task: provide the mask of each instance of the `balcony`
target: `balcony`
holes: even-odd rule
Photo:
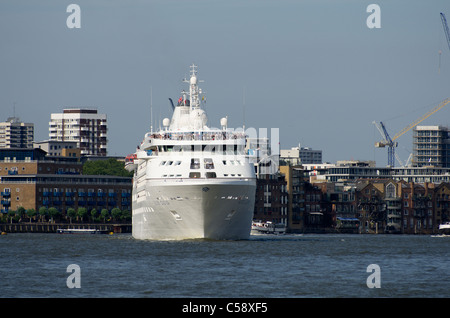
[[[9,192],[1,192],[1,196],[6,197],[4,198],[9,197],[10,197],[11,193]]]
[[[11,205],[11,201],[9,200],[1,200],[1,204],[4,206],[10,206]]]

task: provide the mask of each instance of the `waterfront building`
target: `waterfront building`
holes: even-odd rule
[[[61,141],[65,142],[69,141],[73,141],[77,142],[77,148],[79,148],[82,156],[92,155],[99,156],[107,156],[107,115],[98,113],[97,109],[77,108],[72,109],[64,109],[62,113],[51,113],[51,120],[49,123],[49,137],[51,141]]]
[[[314,184],[307,182],[304,183],[305,199],[305,211],[304,215],[305,219],[304,221],[305,231],[320,231],[325,228],[329,228],[333,225],[332,217],[326,198],[327,192],[322,190],[321,184]]]
[[[437,228],[438,224],[435,224],[435,219],[433,211],[434,207],[433,197],[434,189],[434,184],[424,183],[426,184],[408,183],[402,183],[402,211],[403,209],[402,222],[403,226],[402,233],[409,234],[429,234],[433,233],[433,229]]]
[[[450,183],[442,183],[437,185],[434,192],[433,200],[434,208],[435,208],[434,213],[434,227],[438,226],[439,224],[443,224],[450,221]]]
[[[288,210],[287,231],[293,233],[300,232],[304,232],[304,223],[305,201],[305,192],[304,188],[305,184],[305,181],[303,177],[303,168],[299,166],[284,165],[279,167],[280,173],[284,175],[284,178],[286,182],[287,191],[288,195]]]
[[[433,183],[450,182],[450,168],[425,166],[421,167],[376,167],[374,161],[339,161],[335,164],[307,165],[303,165],[305,172],[309,177],[310,182],[323,182],[328,181],[332,182],[347,181],[355,181],[361,179],[392,179],[397,181],[401,181],[419,183]]]
[[[48,140],[37,142],[33,142],[34,148],[43,149],[47,154],[47,156],[52,156],[73,157],[80,157],[81,153],[79,148],[77,148],[77,141],[64,141]]]
[[[21,122],[19,118],[15,117],[10,117],[4,122],[0,122],[0,148],[33,148],[34,132],[34,124]]]
[[[269,221],[276,224],[283,224],[287,227],[288,213],[288,200],[287,183],[284,178],[285,177],[279,173],[274,174],[262,174],[257,177],[257,185],[255,202],[254,219],[264,222]]]
[[[99,211],[104,208],[110,211],[116,207],[122,210],[131,210],[131,198],[132,178],[100,175],[82,175],[82,164],[79,158],[63,157],[46,157],[45,151],[41,149],[5,149],[0,151],[0,180],[1,202],[0,208],[2,213],[6,213],[10,210],[16,210],[20,207],[38,210],[42,207],[54,207],[64,214],[70,208],[78,209],[80,207],[84,207],[90,211],[94,208]]]
[[[322,150],[314,150],[308,147],[298,147],[293,147],[287,150],[280,150],[280,160],[282,160],[286,163],[293,165],[310,164],[322,164]]]
[[[358,182],[357,205],[357,217],[360,223],[359,228],[360,233],[383,233],[389,225],[390,232],[399,232],[400,228],[398,216],[399,209],[397,195],[397,183],[391,180],[387,181],[372,180],[368,181],[365,180]]]
[[[413,150],[412,165],[416,167],[422,167],[429,166],[450,168],[450,146],[449,129],[446,127],[437,125],[433,126],[416,126],[413,131]]]

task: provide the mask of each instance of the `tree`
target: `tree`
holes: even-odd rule
[[[24,207],[22,206],[21,206],[17,208],[16,215],[18,216],[19,220],[20,223],[22,218],[25,215],[26,211]]]
[[[72,218],[76,217],[77,214],[74,208],[68,208],[67,213],[68,218],[69,216],[70,222],[71,224],[72,222]]]
[[[31,223],[31,219],[33,218],[37,215],[37,211],[35,209],[31,208],[32,209],[28,209],[26,212],[26,213],[30,220],[30,224]]]
[[[54,222],[54,218],[55,218],[60,215],[60,213],[58,209],[54,207],[52,207],[48,209],[48,214],[49,214],[51,218],[51,222],[53,223]]]
[[[111,214],[114,219],[115,220],[117,221],[119,219],[122,212],[121,211],[119,208],[113,208],[111,212]]]
[[[104,209],[101,210],[101,216],[103,217],[103,221],[104,223],[106,222],[106,218],[109,217],[109,212],[108,210],[104,208]]]
[[[97,217],[98,213],[96,209],[94,207],[91,211],[91,214],[90,212],[93,222],[95,222],[95,218]]]
[[[10,222],[11,224],[13,223],[13,219],[16,215],[16,211],[14,210],[8,210],[8,213],[7,213],[10,218]]]
[[[42,223],[42,219],[43,217],[45,221],[45,217],[48,213],[48,211],[47,207],[43,206],[39,208],[39,213],[41,221]]]
[[[82,207],[80,208],[78,208],[77,212],[77,216],[80,217],[82,222],[83,222],[83,218],[87,215],[87,209]]]
[[[83,167],[83,174],[88,175],[109,175],[127,177],[133,177],[133,172],[127,171],[124,167],[124,163],[117,160],[113,158],[108,158],[110,159],[104,160],[86,161]]]
[[[127,221],[131,219],[131,214],[129,210],[123,210],[122,213],[121,218],[126,221]]]

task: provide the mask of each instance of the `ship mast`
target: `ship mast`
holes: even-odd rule
[[[189,81],[185,79],[184,82],[188,83],[190,84],[189,88],[190,102],[190,109],[192,112],[192,110],[200,108],[200,101],[199,96],[202,92],[198,85],[199,82],[203,82],[203,80],[198,80],[197,77],[197,67],[194,63],[189,67],[191,68],[190,73],[190,79]]]

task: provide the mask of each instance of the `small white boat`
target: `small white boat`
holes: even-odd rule
[[[252,222],[252,229],[251,233],[254,234],[285,234],[286,230],[286,226],[284,224],[280,223],[274,223],[270,221],[263,222],[259,221],[256,221]]]
[[[57,229],[57,233],[64,234],[106,234],[111,232],[106,230],[90,229]]]
[[[439,234],[450,235],[450,222],[446,222],[444,223],[439,225]]]

